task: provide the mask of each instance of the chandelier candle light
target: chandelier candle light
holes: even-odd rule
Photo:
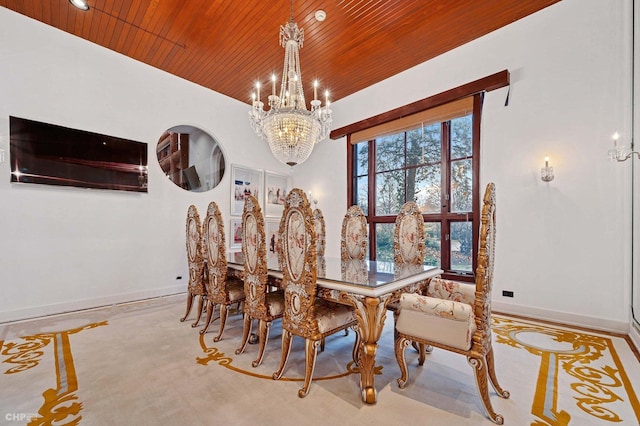
[[[318,83],[316,79],[313,84],[314,99],[310,102],[311,110],[307,110],[302,82],[299,54],[299,49],[303,46],[304,33],[303,29],[299,29],[293,18],[293,0],[291,0],[291,9],[289,22],[280,28],[280,44],[285,50],[284,64],[279,95],[276,94],[276,75],[271,76],[272,93],[268,97],[269,110],[264,110],[264,104],[261,100],[260,91],[261,85],[258,81],[255,86],[256,90],[253,94],[252,108],[249,113],[252,126],[257,135],[262,139],[267,141],[272,152],[278,160],[290,166],[294,166],[307,160],[312,151],[315,144],[327,138],[330,132],[331,116],[329,93],[325,90],[325,106],[318,98]]]

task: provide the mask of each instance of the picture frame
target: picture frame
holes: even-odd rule
[[[279,237],[279,231],[280,221],[276,219],[266,219],[265,222],[265,240],[267,252],[267,264],[271,264],[278,261],[278,255],[280,250]]]
[[[288,175],[269,171],[265,171],[265,180],[263,208],[265,217],[281,217],[284,209],[284,205],[286,196],[291,189],[291,177]]]
[[[230,220],[229,243],[230,250],[235,251],[240,251],[242,248],[242,218],[233,218]]]
[[[231,182],[230,195],[231,199],[230,208],[230,216],[242,216],[244,205],[244,195],[249,193],[261,201],[263,186],[263,171],[235,164],[231,164]]]

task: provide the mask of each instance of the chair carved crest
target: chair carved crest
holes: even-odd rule
[[[326,240],[325,235],[326,230],[325,227],[325,222],[323,214],[320,209],[317,208],[313,210],[314,226],[316,238],[316,254],[319,258],[325,255]]]
[[[423,263],[425,253],[424,232],[424,220],[417,204],[413,201],[409,201],[403,205],[399,213],[396,218],[394,229],[394,262],[397,264],[407,264],[418,265]]]
[[[205,285],[206,277],[203,250],[204,252],[202,233],[202,229],[200,217],[197,209],[194,205],[190,205],[188,209],[186,223],[186,249],[189,272],[189,276],[187,302],[187,306],[185,316],[180,319],[181,322],[186,320],[192,307],[193,300],[196,296],[200,296],[198,316],[195,323],[192,324],[193,327],[197,326],[201,315],[203,302],[207,294]]]
[[[367,242],[367,225],[366,218],[361,208],[356,205],[349,207],[345,215],[342,223],[341,240],[341,257],[343,261],[354,260],[362,260],[366,258]]]

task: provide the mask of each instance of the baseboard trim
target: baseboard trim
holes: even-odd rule
[[[186,285],[179,285],[149,290],[119,294],[110,296],[88,299],[78,300],[74,301],[15,310],[0,312],[0,324],[10,322],[26,320],[46,316],[61,314],[76,311],[97,308],[116,304],[172,295],[186,292]]]
[[[496,302],[492,302],[492,309],[502,313],[516,315],[554,322],[581,327],[585,327],[597,330],[626,335],[630,334],[630,326],[628,322],[608,320],[569,313],[535,308],[519,305],[508,304]]]
[[[636,351],[640,352],[640,326],[633,322],[629,333],[629,337],[636,349]]]

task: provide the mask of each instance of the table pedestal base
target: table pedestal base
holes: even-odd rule
[[[350,294],[344,294],[342,298],[354,307],[356,316],[358,321],[358,330],[361,339],[361,343],[358,349],[358,367],[360,374],[360,385],[363,402],[370,404],[375,404],[377,400],[377,394],[374,377],[375,357],[378,347],[378,343],[383,329],[386,316],[386,308],[390,295],[385,295],[379,298],[362,296]]]

